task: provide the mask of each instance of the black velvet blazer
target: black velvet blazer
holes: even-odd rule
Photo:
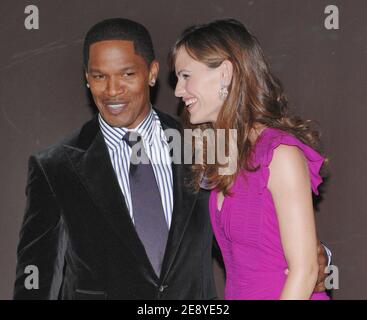
[[[172,164],[174,203],[173,216],[160,278],[156,276],[133,225],[115,175],[103,137],[98,124],[98,118],[94,117],[77,132],[62,142],[30,157],[28,181],[26,191],[27,201],[24,219],[21,230],[17,253],[17,264],[14,299],[212,299],[216,296],[213,278],[211,253],[213,236],[208,213],[208,192],[202,191],[195,195],[184,186],[184,179],[189,177],[190,171],[188,166],[181,164]],[[28,290],[24,284],[28,275],[24,269],[29,265],[37,266],[39,273],[39,288]],[[172,128],[183,130],[178,122],[169,116],[156,110],[160,118],[163,129]]]

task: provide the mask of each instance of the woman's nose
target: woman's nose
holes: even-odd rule
[[[179,80],[178,80],[176,85],[175,92],[175,96],[178,97],[182,97],[185,91],[184,87],[181,81]]]

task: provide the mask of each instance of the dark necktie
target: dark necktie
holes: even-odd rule
[[[132,201],[133,213],[136,231],[144,246],[148,257],[158,277],[160,276],[161,268],[167,240],[168,236],[168,228],[163,209],[160,194],[155,177],[152,166],[145,152],[141,137],[137,134],[139,133],[128,131],[122,139],[132,148],[132,151],[129,174],[131,197]],[[136,160],[140,152],[140,158],[144,160],[138,164]],[[137,152],[134,150],[140,150]]]

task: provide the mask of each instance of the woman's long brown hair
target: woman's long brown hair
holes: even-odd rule
[[[233,19],[224,19],[201,25],[193,26],[186,29],[176,42],[170,54],[171,66],[174,67],[175,59],[179,49],[184,48],[192,58],[207,65],[210,69],[219,67],[223,61],[228,60],[233,64],[233,74],[231,83],[228,89],[229,93],[223,105],[215,123],[192,126],[189,121],[188,111],[184,110],[181,116],[187,127],[204,129],[208,128],[228,130],[234,128],[237,132],[237,143],[238,153],[236,171],[230,175],[220,175],[217,170],[222,166],[218,163],[210,164],[205,162],[207,148],[204,142],[204,164],[192,164],[193,173],[191,185],[197,192],[200,188],[201,180],[204,172],[208,183],[215,186],[226,195],[230,194],[229,190],[237,175],[242,170],[253,171],[257,169],[251,166],[251,156],[253,145],[250,139],[250,134],[257,123],[270,127],[280,129],[290,133],[314,149],[320,151],[319,135],[317,131],[311,128],[311,121],[305,121],[300,118],[290,114],[287,100],[280,82],[271,72],[258,41],[241,23]]]

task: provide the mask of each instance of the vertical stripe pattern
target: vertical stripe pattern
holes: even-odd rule
[[[139,125],[140,126],[130,131],[136,131],[142,136],[143,144],[152,166],[158,187],[167,224],[170,228],[172,218],[173,204],[173,180],[171,163],[171,159],[169,153],[169,146],[158,116],[152,108],[150,112],[147,116]],[[124,135],[130,130],[122,127],[112,127],[106,123],[99,113],[99,121],[100,127],[109,151],[110,159],[127,206],[132,220],[134,223],[134,218],[129,181],[129,171],[130,165],[131,149],[123,139]]]

